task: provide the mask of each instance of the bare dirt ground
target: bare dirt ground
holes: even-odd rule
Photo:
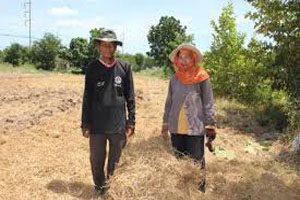
[[[206,151],[208,189],[205,195],[197,191],[200,173],[198,167],[188,159],[178,160],[173,156],[169,143],[163,141],[160,136],[160,128],[167,88],[167,81],[145,76],[135,75],[137,110],[137,119],[136,136],[130,140],[124,151],[118,168],[111,182],[111,188],[102,199],[131,200],[144,199],[148,200],[227,199],[295,200],[300,198],[300,169],[298,159],[276,141],[265,140],[259,136],[265,131],[240,107],[236,108],[232,103],[223,99],[217,99],[217,108],[219,125],[218,136],[215,142],[216,150],[215,154]],[[80,121],[83,84],[83,76],[73,75],[47,74],[19,74],[1,73],[0,79],[0,199],[6,200],[17,199],[94,199],[89,161],[88,140],[82,137],[80,130]]]

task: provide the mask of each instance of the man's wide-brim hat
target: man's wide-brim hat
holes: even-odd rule
[[[169,58],[173,64],[175,62],[175,58],[177,57],[180,50],[185,49],[190,50],[195,53],[195,63],[201,63],[203,59],[203,56],[201,52],[193,45],[189,43],[184,43],[180,45],[175,49],[173,50],[169,56]]]
[[[94,41],[99,42],[109,42],[116,43],[118,45],[122,46],[123,43],[117,39],[117,37],[114,31],[112,30],[104,30],[99,34],[100,35],[96,37],[95,36]]]

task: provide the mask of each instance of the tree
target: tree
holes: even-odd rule
[[[157,25],[151,27],[147,36],[150,47],[150,51],[146,54],[155,59],[156,62],[160,67],[165,66],[170,67],[171,63],[169,60],[168,56],[172,51],[175,48],[180,44],[184,42],[192,42],[194,36],[186,34],[186,26],[181,26],[180,21],[171,16],[172,17],[167,16],[163,16]]]
[[[136,71],[142,71],[140,70],[144,69],[144,61],[145,59],[143,54],[139,53],[138,53],[134,55],[136,67]]]
[[[60,71],[67,71],[70,66],[72,65],[71,62],[71,54],[68,47],[64,46],[61,46],[55,60],[55,70]]]
[[[72,59],[72,55],[68,47],[64,46],[62,46],[59,51],[59,55],[58,56],[62,59],[67,61],[71,63]]]
[[[26,48],[21,45],[17,43],[14,43],[12,44],[4,50],[4,62],[6,62],[11,63],[14,67],[24,63],[27,55],[26,54]]]
[[[31,53],[30,55],[31,50],[31,47],[27,46],[22,46],[22,63],[30,63],[32,59],[31,58]]]
[[[256,102],[256,92],[258,85],[261,81],[262,77],[261,73],[263,66],[257,64],[252,60],[248,58],[247,52],[243,45],[244,45],[245,35],[238,33],[235,20],[233,5],[229,4],[223,8],[218,20],[218,24],[214,21],[211,22],[214,31],[213,36],[214,40],[210,48],[210,52],[205,53],[205,65],[209,73],[210,73],[216,94],[233,98],[249,103]]]
[[[104,29],[105,28],[98,28],[100,29],[95,28],[93,29],[91,29],[89,33],[90,33],[90,37],[88,47],[88,60],[91,60],[99,57],[100,56],[99,52],[96,48],[96,44],[95,43],[94,38],[98,37],[100,34]]]
[[[116,56],[115,54],[116,58],[117,58],[121,60],[123,60],[129,63],[134,67],[135,63],[136,65],[135,61],[135,57],[132,55],[128,53],[121,54],[120,51],[117,50],[116,52]]]
[[[60,39],[51,33],[46,33],[43,37],[43,38],[38,41],[35,41],[32,47],[32,57],[33,61],[37,66],[39,68],[46,70],[53,70],[56,66],[56,60],[62,47]]]
[[[300,34],[299,30],[300,18],[299,10],[300,6],[300,1],[296,0],[288,0],[284,1],[276,0],[271,1],[269,0],[246,0],[257,10],[253,12],[249,12],[247,16],[251,19],[255,21],[255,27],[257,32],[262,34],[267,37],[271,38],[274,42],[268,44],[267,48],[275,52],[275,58],[273,63],[269,65],[273,72],[271,77],[274,82],[274,87],[278,89],[282,89],[286,90],[295,103],[300,101],[300,44]]]
[[[144,59],[144,68],[150,68],[155,67],[155,60],[152,58],[146,55]]]
[[[83,68],[89,62],[88,57],[88,42],[87,40],[83,38],[77,37],[78,38],[73,38],[70,43],[69,48],[71,58],[70,59],[71,63],[76,67]]]
[[[0,62],[4,62],[3,61],[4,54],[2,50],[0,50]]]

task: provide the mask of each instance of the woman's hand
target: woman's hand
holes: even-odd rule
[[[214,152],[214,148],[212,143],[213,139],[214,141],[216,137],[216,132],[215,127],[209,126],[207,127],[205,127],[207,140],[206,144],[205,144],[207,148],[208,148],[210,152]]]
[[[205,127],[206,132],[206,136],[211,143],[214,139],[215,141],[216,136],[216,132],[215,127],[210,126],[206,126],[208,127]]]

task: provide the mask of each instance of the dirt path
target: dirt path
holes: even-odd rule
[[[179,160],[175,159],[168,143],[164,142],[159,136],[162,115],[167,86],[167,82],[159,79],[135,75],[137,106],[137,119],[136,136],[130,141],[123,154],[116,176],[112,178],[111,188],[103,199],[145,199],[149,200],[164,199],[253,199],[292,200],[300,199],[300,168],[293,162],[289,162],[288,155],[281,152],[281,145],[276,142],[265,141],[258,138],[256,133],[260,128],[244,132],[232,124],[223,122],[233,120],[225,111],[229,103],[223,100],[218,100],[218,118],[223,124],[219,130],[218,138],[215,143],[216,147],[216,155],[206,152],[207,168],[208,190],[205,195],[197,191],[197,184],[200,175],[198,168],[189,160]],[[83,83],[83,77],[70,75],[29,75],[1,74],[0,97],[0,199],[93,199],[91,174],[89,164],[88,141],[81,136],[80,129],[81,99]],[[236,118],[247,118],[247,116],[240,116],[235,113]]]

